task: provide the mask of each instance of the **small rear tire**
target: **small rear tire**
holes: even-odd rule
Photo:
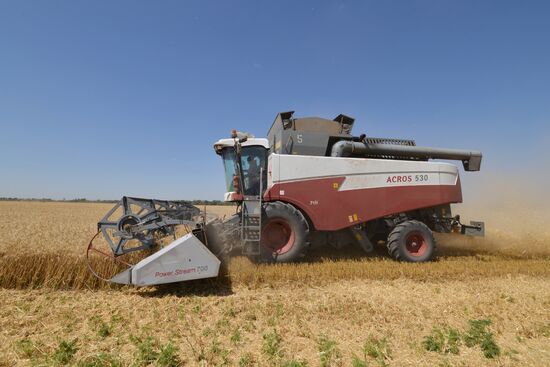
[[[411,220],[399,224],[392,230],[388,237],[387,245],[390,256],[399,261],[412,262],[426,262],[432,260],[435,252],[435,240],[432,231],[422,222],[415,220]]]
[[[265,262],[276,262],[280,263],[297,261],[304,257],[308,246],[309,228],[307,222],[302,213],[293,206],[282,202],[269,202],[264,205],[262,220],[262,227],[260,251],[260,261]]]

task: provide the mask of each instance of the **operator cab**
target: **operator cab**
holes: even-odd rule
[[[222,139],[214,144],[214,148],[217,154],[221,155],[224,166],[227,191],[224,197],[224,201],[242,201],[245,197],[250,196],[256,197],[261,195],[261,185],[265,191],[267,180],[267,161],[269,146],[267,139],[250,137],[242,133],[238,133],[240,138],[246,137],[246,141],[239,143],[237,138],[233,139]],[[236,144],[240,145],[240,154],[236,150]],[[240,160],[236,157],[240,156]]]

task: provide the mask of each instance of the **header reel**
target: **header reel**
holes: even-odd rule
[[[195,226],[196,222],[192,219],[200,214],[199,209],[184,201],[166,201],[151,199],[144,199],[128,197],[123,197],[98,223],[98,230],[103,236],[111,248],[116,257],[130,252],[153,248],[157,239],[175,234],[175,225],[188,225]]]
[[[176,226],[182,225],[186,227],[186,232],[190,232],[200,225],[200,210],[186,201],[168,201],[127,197],[123,197],[98,223],[98,231],[88,245],[86,256],[88,266],[92,273],[99,278],[107,281],[111,280],[111,273],[120,271],[120,268],[129,268],[142,259],[143,255],[126,255],[143,250],[152,250],[164,238],[171,236],[176,240]],[[94,241],[101,234],[105,242],[100,244]],[[110,266],[103,261],[97,261],[102,259],[113,260]],[[100,255],[100,259],[92,256],[92,254]],[[110,252],[106,246],[110,247]]]

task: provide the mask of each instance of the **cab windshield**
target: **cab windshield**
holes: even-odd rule
[[[249,195],[256,196],[260,195],[260,172],[263,167],[263,186],[265,190],[267,176],[266,171],[267,150],[261,146],[248,146],[241,149],[241,163],[243,177],[243,181],[241,191],[244,195]],[[237,191],[235,187],[235,177],[238,177],[236,161],[236,155],[233,147],[223,148],[222,154],[221,154],[225,170],[225,177],[228,192]]]

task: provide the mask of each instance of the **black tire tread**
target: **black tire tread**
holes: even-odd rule
[[[306,219],[302,213],[296,208],[291,204],[279,201],[269,202],[264,204],[264,211],[267,212],[272,208],[278,207],[288,212],[291,216],[295,218],[299,226],[303,227],[304,233],[304,244],[300,247],[300,251],[295,254],[291,259],[285,259],[284,262],[291,262],[301,260],[306,254],[307,250],[309,246],[309,225]],[[283,262],[278,260],[277,258],[272,258],[271,261],[276,262]],[[262,260],[268,260],[267,258]]]
[[[410,220],[401,223],[395,226],[388,236],[387,245],[388,251],[391,257],[398,261],[411,261],[408,259],[403,257],[400,251],[400,241],[403,235],[409,228],[413,226],[417,226],[424,227],[427,231],[430,237],[427,239],[432,242],[434,247],[434,252],[436,243],[432,232],[427,225],[420,221],[416,220]]]

